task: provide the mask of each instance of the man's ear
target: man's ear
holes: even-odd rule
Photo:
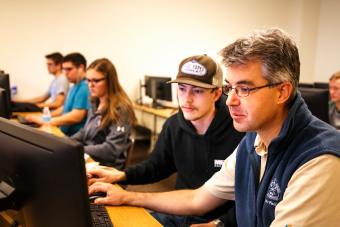
[[[217,88],[215,91],[215,102],[221,97],[222,93],[222,88]]]
[[[293,89],[293,85],[289,82],[283,82],[283,84],[279,85],[280,89],[280,94],[278,99],[278,103],[283,103],[287,102],[287,101],[290,97],[292,93]]]

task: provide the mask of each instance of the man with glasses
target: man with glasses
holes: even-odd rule
[[[179,112],[168,119],[165,123],[154,148],[149,158],[143,162],[129,167],[123,171],[111,171],[89,170],[88,173],[98,177],[89,179],[89,182],[102,181],[104,176],[108,178],[106,182],[114,183],[123,181],[127,184],[143,184],[156,182],[169,177],[172,173],[177,173],[176,184],[176,189],[194,189],[199,187],[215,173],[220,169],[224,159],[230,155],[244,135],[236,131],[233,127],[231,118],[225,104],[226,97],[222,93],[222,72],[219,65],[211,58],[205,55],[197,55],[186,58],[180,63],[177,78],[169,83],[178,83],[177,95],[180,108]],[[233,200],[203,216],[181,216],[152,213],[164,226],[186,226],[193,223],[216,222],[225,223],[228,227],[236,226]]]
[[[62,131],[65,135],[70,136],[77,132],[85,123],[88,109],[90,108],[89,97],[89,92],[86,80],[85,81],[86,71],[86,60],[82,54],[78,53],[73,53],[66,55],[63,59],[62,68],[69,82],[74,84],[70,90],[68,95],[63,106],[57,109],[52,112],[52,118],[50,122],[45,122],[39,117],[32,115],[26,116],[27,120],[41,125],[48,124],[54,126],[59,126]]]
[[[122,191],[109,184],[99,183],[90,186],[90,194],[94,191],[107,191],[107,198],[98,199],[96,203],[115,204],[126,204],[145,207],[163,212],[181,215],[196,214],[203,214],[230,200],[235,200],[237,221],[239,227],[263,226],[338,226],[340,214],[340,142],[340,135],[337,130],[312,115],[297,89],[300,71],[300,64],[298,50],[292,39],[280,29],[269,29],[253,33],[250,37],[239,39],[226,47],[221,52],[222,60],[226,68],[226,84],[223,89],[228,95],[227,104],[232,117],[234,126],[238,131],[247,132],[237,149],[226,159],[220,171],[216,174],[201,187],[195,190],[187,190],[164,193],[138,193]]]
[[[329,102],[329,116],[330,124],[332,125],[339,130],[340,130],[340,71],[336,73],[335,73],[330,77],[329,82],[330,104]]]
[[[63,105],[69,88],[69,84],[65,76],[62,71],[62,66],[63,56],[58,52],[52,53],[45,56],[46,60],[47,67],[48,73],[54,76],[54,77],[47,91],[43,94],[39,96],[33,98],[27,99],[17,99],[12,102],[12,108],[11,106],[13,112],[34,112],[41,111],[43,107],[47,106],[51,109],[55,109]]]

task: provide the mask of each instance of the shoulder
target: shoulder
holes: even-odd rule
[[[179,118],[181,117],[179,112],[175,114],[166,119],[164,125],[167,128],[174,128],[179,126]]]

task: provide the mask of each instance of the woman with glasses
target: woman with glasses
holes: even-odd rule
[[[84,128],[70,138],[78,141],[84,145],[84,151],[94,160],[98,162],[102,165],[111,166],[120,169],[124,168],[128,150],[132,143],[130,137],[132,126],[136,120],[131,101],[119,82],[116,70],[114,66],[108,59],[103,58],[96,60],[89,65],[86,77],[91,97],[92,108],[89,112],[88,118]]]

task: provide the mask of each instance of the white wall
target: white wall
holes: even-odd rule
[[[180,60],[190,55],[206,53],[216,58],[218,51],[236,38],[249,34],[253,29],[275,26],[281,27],[293,36],[300,48],[302,67],[301,76],[302,80],[314,80],[316,44],[318,37],[320,43],[319,25],[320,0],[275,0],[241,0],[237,1],[227,0],[126,0],[122,1],[114,0],[61,0],[57,1],[33,0],[22,1],[18,0],[0,0],[0,25],[1,29],[0,48],[0,67],[11,74],[11,83],[18,86],[18,96],[35,96],[45,89],[52,76],[47,76],[44,55],[58,50],[64,54],[75,51],[83,53],[89,63],[98,57],[107,57],[115,64],[121,81],[131,98],[136,99],[138,95],[138,81],[146,74],[162,75],[175,77]],[[327,8],[321,3],[321,16]]]
[[[315,70],[315,81],[328,82],[329,77],[334,73],[340,70],[340,0],[322,0],[321,3],[320,14],[319,29],[317,39],[316,63],[314,68]]]

